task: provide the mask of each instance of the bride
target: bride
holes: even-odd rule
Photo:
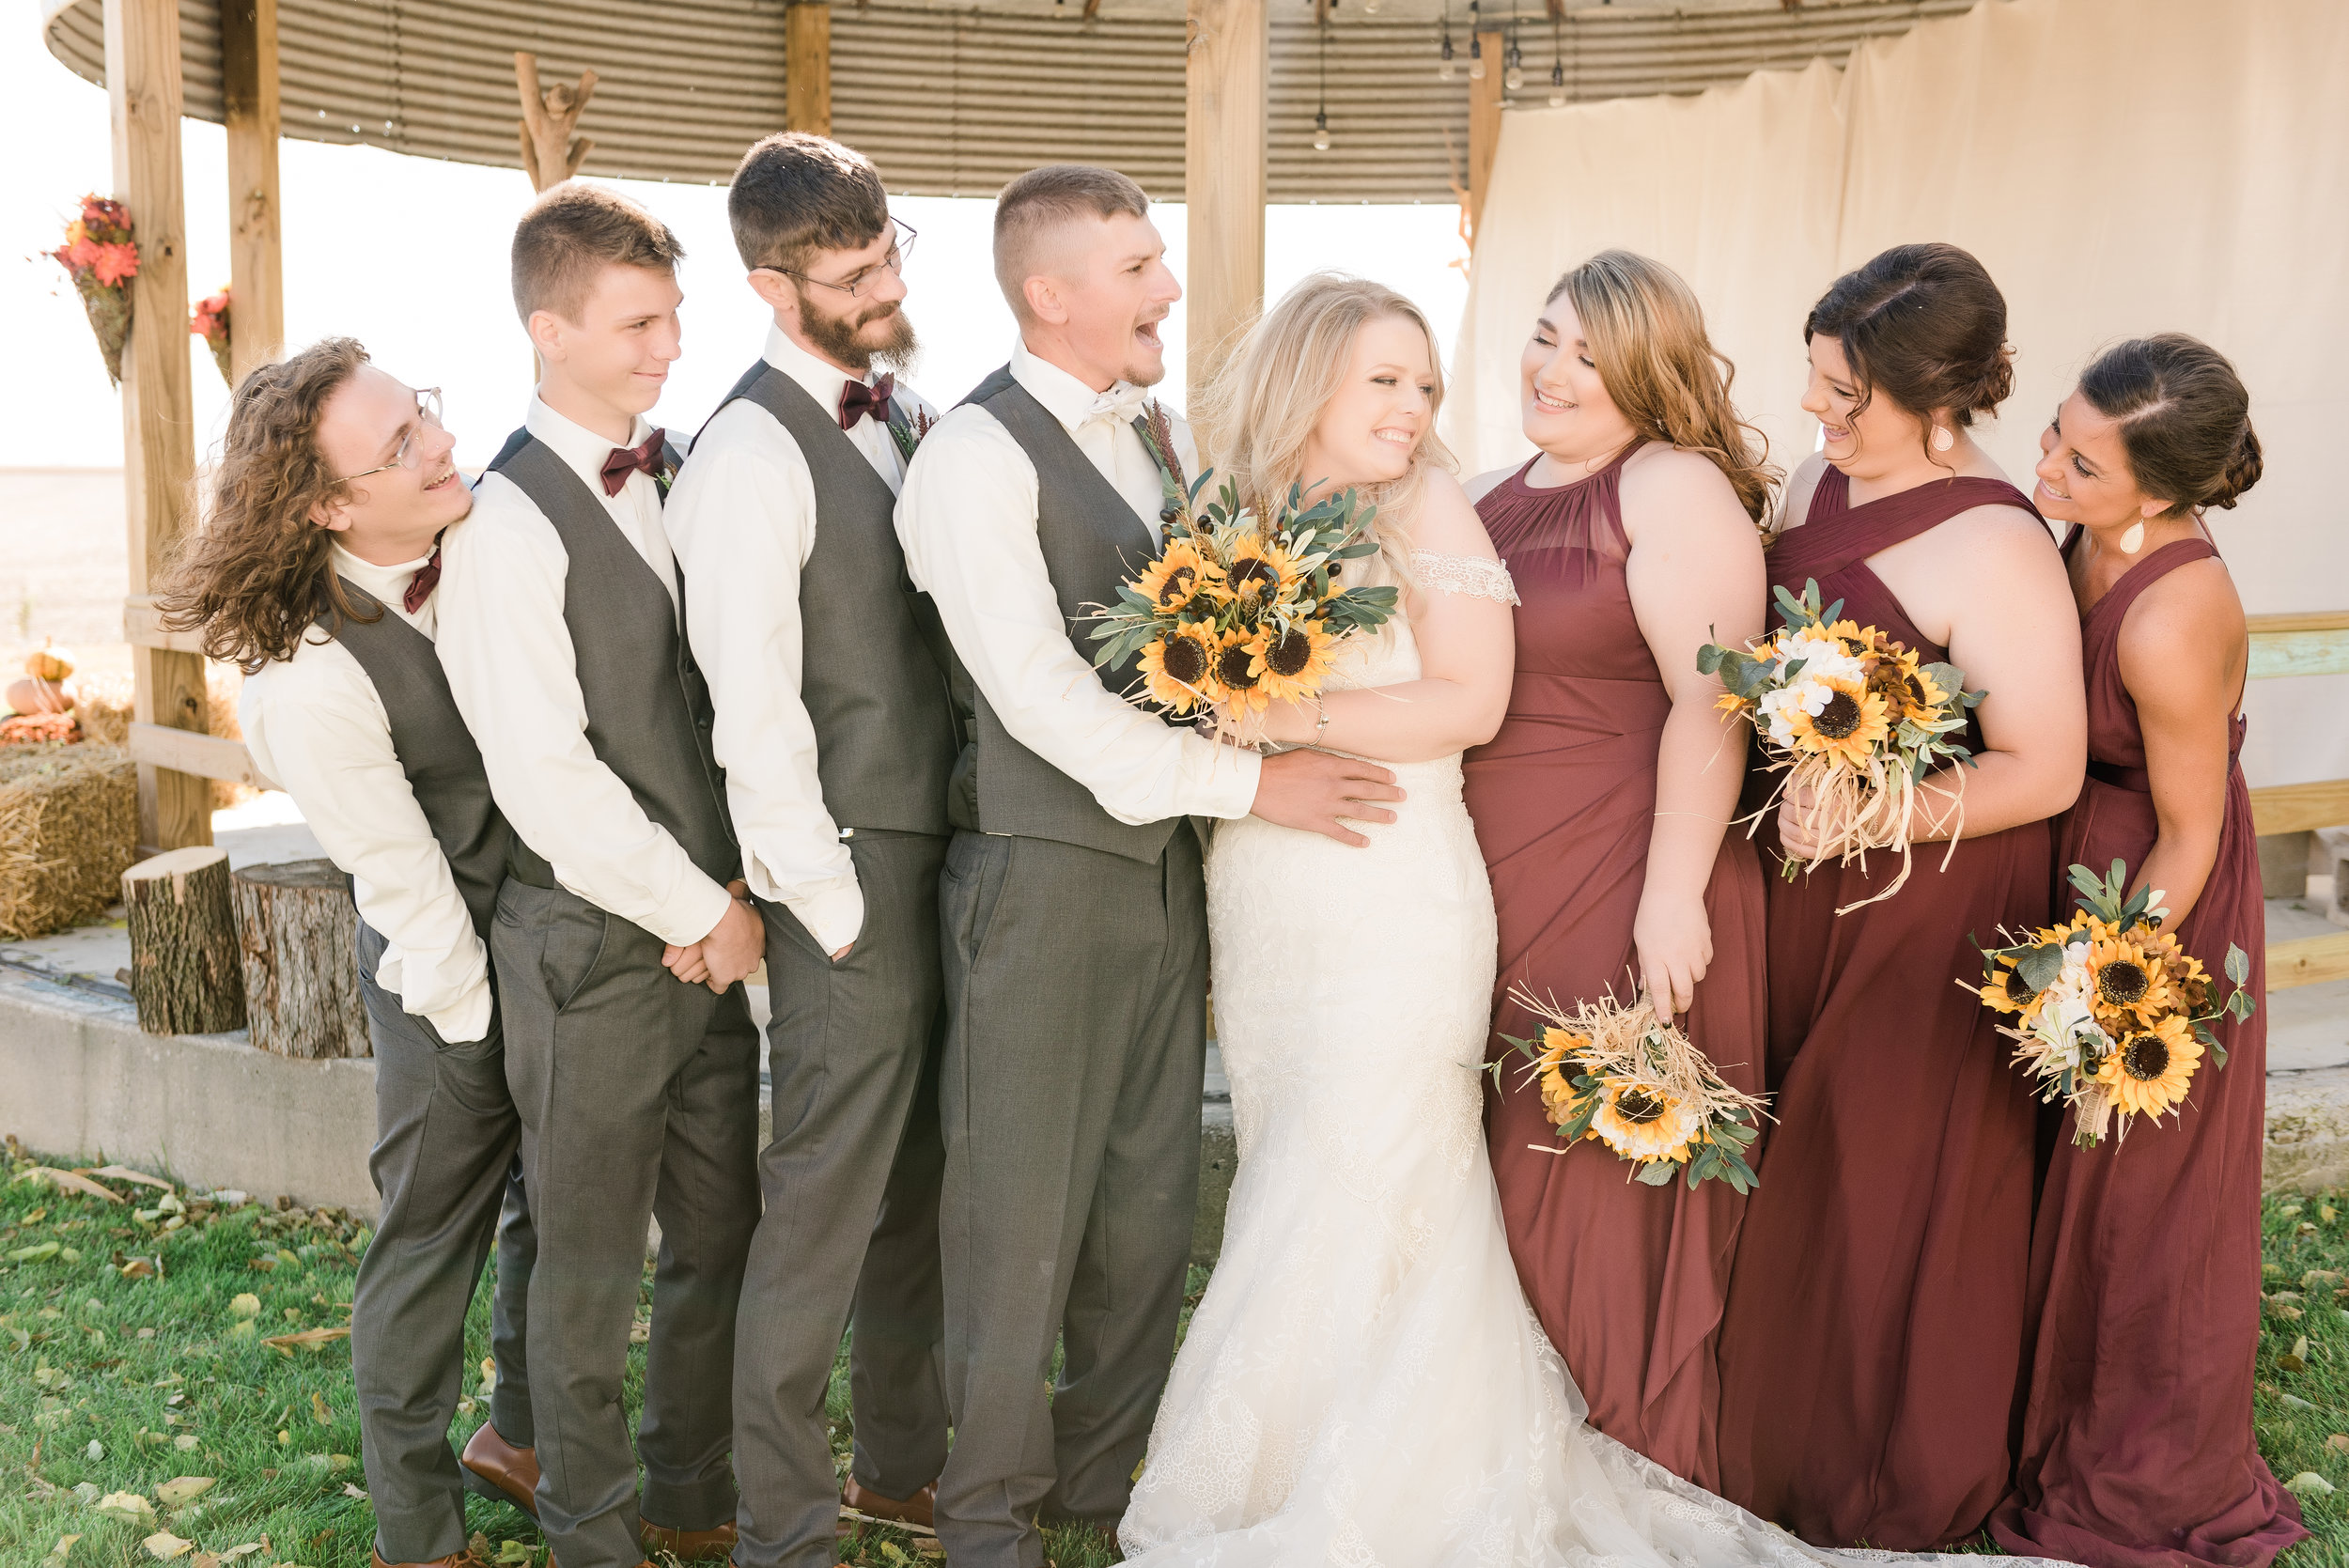
[[[1233,354],[1206,398],[1218,474],[1260,506],[1301,480],[1320,494],[1351,486],[1378,506],[1370,582],[1403,585],[1403,614],[1346,645],[1321,706],[1275,705],[1259,723],[1267,740],[1321,746],[1389,764],[1406,794],[1391,825],[1362,824],[1358,848],[1252,818],[1218,825],[1206,870],[1216,1015],[1240,1154],[1220,1262],[1176,1359],[1118,1543],[1130,1562],[1153,1568],[1335,1563],[1424,1568],[1476,1565],[1808,1563],[1828,1558],[1583,1425],[1584,1405],[1520,1293],[1481,1134],[1481,1071],[1497,957],[1494,904],[1461,793],[1460,754],[1501,724],[1513,672],[1512,586],[1432,429],[1442,389],[1431,331],[1408,300],[1368,281],[1321,273],[1283,297]]]

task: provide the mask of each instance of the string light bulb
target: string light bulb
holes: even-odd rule
[[[1550,92],[1548,98],[1549,106],[1555,108],[1563,107],[1566,101],[1564,87],[1564,76],[1562,62],[1554,61],[1550,76]]]
[[[1455,49],[1449,24],[1449,11],[1450,0],[1444,0],[1437,72],[1439,82],[1449,83],[1455,80],[1456,72]]]
[[[1468,72],[1471,81],[1483,81],[1486,75],[1486,63],[1483,56],[1481,20],[1481,0],[1470,0],[1470,61]]]
[[[1315,121],[1315,132],[1312,143],[1316,151],[1328,151],[1331,145],[1326,111],[1316,113]]]

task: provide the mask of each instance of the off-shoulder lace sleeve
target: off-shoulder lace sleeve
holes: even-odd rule
[[[1414,551],[1408,560],[1416,582],[1422,587],[1456,595],[1487,598],[1514,607],[1521,603],[1504,562],[1424,551]]]

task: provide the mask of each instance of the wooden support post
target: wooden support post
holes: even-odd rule
[[[217,1032],[241,1027],[246,1014],[226,850],[199,846],[177,849],[134,864],[121,875],[132,954],[130,984],[142,1031],[160,1034]]]
[[[1505,39],[1500,30],[1476,34],[1479,55],[1485,69],[1482,80],[1471,80],[1469,173],[1469,222],[1471,246],[1489,185],[1501,128],[1504,85]]]
[[[220,0],[223,90],[230,226],[231,360],[233,380],[240,384],[250,371],[275,359],[284,345],[283,287],[278,157],[280,113],[276,0]]]
[[[786,12],[786,130],[829,136],[832,125],[831,9],[827,0],[790,0]]]
[[[536,192],[542,192],[574,176],[594,144],[592,139],[573,136],[578,123],[599,81],[594,70],[583,70],[576,85],[561,83],[542,88],[535,53],[515,53],[518,90],[524,118],[518,124],[522,165]]]
[[[1193,394],[1208,382],[1228,348],[1263,307],[1270,32],[1266,0],[1188,0],[1186,183],[1187,221],[1187,382]]]
[[[191,521],[188,507],[194,468],[180,137],[182,101],[179,12],[174,0],[104,0],[103,13],[116,194],[129,209],[140,255],[122,382],[130,595],[151,593]],[[208,728],[204,660],[200,655],[133,645],[134,719],[199,733]],[[210,784],[204,779],[142,764],[139,768],[139,843],[158,850],[210,844]]]
[[[231,892],[240,940],[248,1026],[255,1048],[286,1056],[307,1059],[366,1057],[372,1053],[366,1009],[358,980],[355,949],[357,918],[349,877],[330,860],[309,860],[249,866],[233,874]]]

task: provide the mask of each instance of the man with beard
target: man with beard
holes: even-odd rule
[[[840,1510],[926,1528],[946,1447],[937,1210],[941,1170],[934,1030],[941,992],[937,903],[956,738],[944,675],[923,633],[926,611],[908,583],[892,518],[909,457],[934,411],[874,365],[903,366],[915,348],[900,271],[914,234],[890,218],[883,183],[865,158],[819,135],[785,132],[751,147],[735,174],[727,208],[750,286],[773,311],[762,354],[701,430],[671,494],[665,520],[688,585],[691,644],[713,692],[716,744],[748,884],[766,924],[773,1134],[759,1161],[766,1207],[752,1246],[738,1318],[734,1379],[735,1464],[740,1486],[737,1562],[751,1568],[832,1563]],[[827,1441],[826,1389],[852,1304],[855,1458],[843,1495]]]

